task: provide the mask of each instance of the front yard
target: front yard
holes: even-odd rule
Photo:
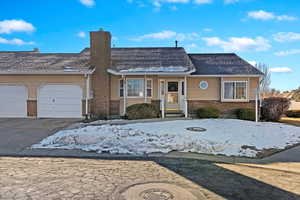
[[[189,152],[212,154],[218,154],[230,156],[238,156],[255,157],[267,151],[281,150],[294,145],[300,143],[300,128],[293,126],[279,123],[261,122],[257,123],[248,121],[229,119],[206,119],[202,120],[183,120],[156,122],[141,123],[122,125],[112,125],[108,124],[99,126],[88,126],[71,130],[63,130],[45,139],[38,144],[31,146],[36,148],[80,149],[86,151],[94,151],[100,153],[106,152],[116,154],[132,154],[137,155],[148,154],[158,152],[167,153],[172,151]]]

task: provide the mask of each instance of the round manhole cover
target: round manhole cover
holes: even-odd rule
[[[188,190],[175,184],[167,183],[146,183],[142,184],[139,184],[133,185],[121,191],[118,196],[112,199],[121,200],[199,200],[199,195],[195,196]]]
[[[167,190],[159,188],[152,188],[141,192],[139,196],[144,200],[170,200],[174,199],[174,197],[172,193]]]
[[[204,132],[207,130],[205,128],[199,127],[190,127],[186,128],[186,130],[196,132]]]

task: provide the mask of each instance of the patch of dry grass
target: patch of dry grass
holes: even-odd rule
[[[299,126],[300,128],[300,118],[294,118],[285,117],[281,118],[280,122],[296,126]]]

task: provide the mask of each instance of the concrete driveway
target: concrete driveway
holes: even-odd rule
[[[40,141],[44,138],[53,134],[57,131],[79,120],[77,119],[8,119],[0,118],[0,155],[13,155],[36,143]]]

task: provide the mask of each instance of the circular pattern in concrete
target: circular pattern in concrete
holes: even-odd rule
[[[190,127],[186,128],[186,130],[196,132],[204,132],[207,130],[205,128],[199,127]]]
[[[198,197],[194,196],[191,192],[184,188],[174,184],[168,183],[144,183],[142,184],[136,184],[128,187],[120,192],[117,198],[114,199],[119,200],[184,200],[199,200],[199,195]]]

